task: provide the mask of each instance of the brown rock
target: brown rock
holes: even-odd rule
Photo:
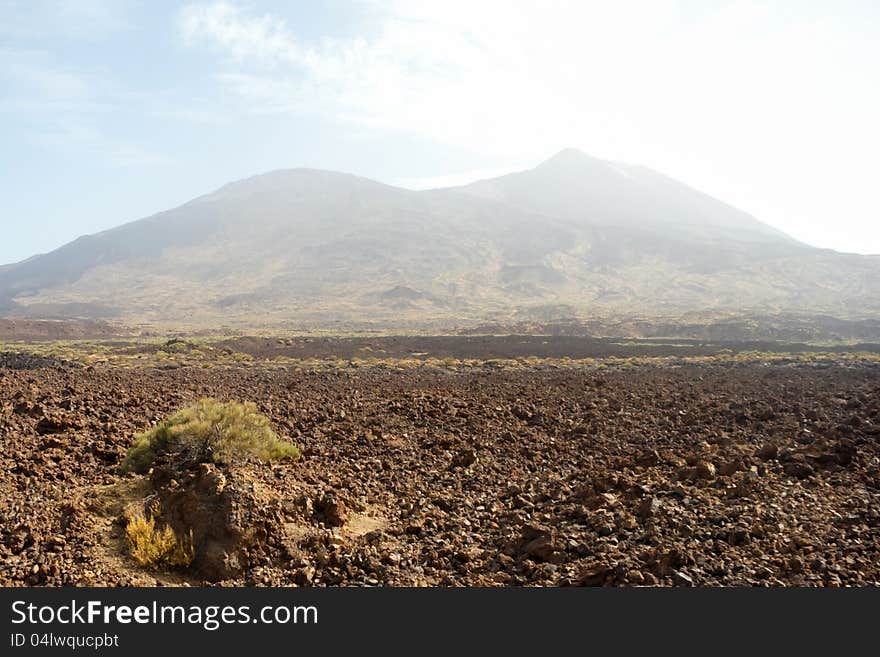
[[[67,425],[64,421],[57,418],[44,417],[35,425],[35,430],[37,434],[42,435],[61,433],[67,429]]]
[[[294,576],[294,582],[300,586],[310,586],[313,582],[316,570],[313,567],[307,566],[297,570]]]
[[[676,472],[676,478],[681,481],[691,481],[696,480],[698,476],[696,467],[680,467]]]
[[[603,586],[608,578],[613,572],[613,568],[605,564],[598,563],[590,566],[580,573],[576,581],[576,586],[591,587]]]
[[[534,523],[529,523],[524,526],[521,533],[521,552],[528,557],[538,561],[549,561],[553,560],[557,553],[558,549],[556,542],[555,532],[550,527]]]
[[[815,472],[814,468],[808,463],[799,461],[793,461],[785,464],[784,469],[784,474],[801,479],[808,477]]]
[[[453,468],[465,467],[469,467],[477,461],[477,453],[475,449],[471,448],[465,448],[467,449],[460,450],[453,459],[451,464]]]
[[[343,525],[348,521],[349,513],[346,506],[343,502],[332,495],[327,495],[316,504],[316,510],[323,518],[326,525],[333,527],[339,527]]]
[[[552,537],[539,537],[529,542],[524,546],[523,551],[525,555],[535,560],[544,561],[548,561],[552,560],[556,552],[556,547]]]
[[[645,577],[641,571],[637,570],[631,570],[626,573],[626,580],[629,584],[636,585],[643,585],[646,581]]]
[[[731,476],[737,472],[745,469],[741,459],[732,459],[721,464],[718,468],[718,474],[727,477]]]
[[[700,460],[696,466],[696,474],[699,479],[708,480],[714,479],[716,475],[716,469],[713,463],[705,460]]]
[[[747,543],[751,540],[751,535],[748,529],[741,527],[730,530],[729,534],[728,532],[727,541],[730,545],[735,546],[741,545]]]
[[[680,571],[674,571],[672,574],[673,585],[681,587],[694,587],[694,581],[692,577]]]
[[[539,538],[552,536],[553,530],[548,526],[535,523],[529,523],[524,525],[521,532],[521,537],[523,541],[530,541]]]
[[[591,497],[588,502],[591,509],[603,509],[616,507],[619,501],[617,495],[608,492],[604,492]]]
[[[641,501],[637,509],[636,514],[643,519],[647,519],[655,516],[662,507],[662,502],[657,498],[653,496],[649,496]]]

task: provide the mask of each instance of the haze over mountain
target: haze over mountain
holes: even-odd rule
[[[649,169],[601,160],[567,149],[533,169],[456,188],[413,192],[347,174],[308,169],[281,170],[235,182],[172,210],[79,239],[52,252],[0,268],[0,312],[23,315],[111,317],[131,322],[331,325],[335,321],[373,322],[388,326],[401,322],[462,322],[504,318],[552,319],[563,316],[663,315],[692,311],[807,311],[849,316],[880,315],[880,256],[861,256],[808,247],[745,213]]]

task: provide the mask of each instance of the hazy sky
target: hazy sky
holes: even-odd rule
[[[673,1],[529,2],[480,0],[415,2],[167,2],[152,0],[0,0],[0,264],[54,248],[76,237],[168,209],[232,180],[277,168],[308,166],[346,171],[411,188],[456,184],[537,164],[564,147],[575,147],[599,157],[647,165],[734,205],[810,244],[863,253],[880,253],[880,200],[877,157],[880,145],[880,4],[876,0],[823,2]]]

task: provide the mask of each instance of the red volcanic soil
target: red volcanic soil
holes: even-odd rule
[[[280,435],[303,448],[299,462],[248,465],[235,471],[212,466],[182,475],[223,490],[260,500],[266,525],[261,537],[241,546],[241,561],[226,582],[245,585],[724,585],[817,586],[880,585],[880,369],[877,365],[814,367],[807,363],[784,365],[645,367],[607,371],[563,370],[470,371],[362,369],[336,372],[242,369],[90,370],[34,362],[33,369],[0,369],[0,585],[201,584],[227,575],[188,570],[161,574],[141,568],[128,556],[122,536],[121,506],[149,489],[150,477],[120,474],[120,461],[133,436],[188,403],[205,396],[256,402]]]

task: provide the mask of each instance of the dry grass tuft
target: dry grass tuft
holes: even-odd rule
[[[155,517],[158,511],[158,506],[155,502],[146,512],[138,509],[127,514],[126,534],[131,554],[140,565],[154,569],[189,566],[194,557],[192,532],[187,539],[180,540],[169,526],[158,528]]]

